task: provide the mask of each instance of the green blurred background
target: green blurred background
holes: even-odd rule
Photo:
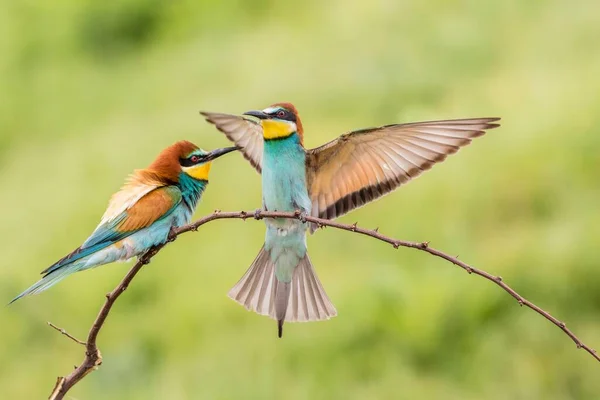
[[[402,239],[424,241],[502,277],[526,297],[553,313],[591,345],[600,348],[599,287],[600,187],[600,6],[596,0],[418,1],[318,1],[292,2],[227,0],[219,2],[130,0],[117,2],[59,0],[49,2],[7,1],[0,2],[0,157],[2,266],[0,270],[0,300],[6,302],[37,279],[40,271],[80,244],[95,227],[110,197],[133,169],[147,166],[163,147],[186,138],[209,150],[228,142],[198,115],[199,110],[239,113],[280,101],[292,101],[301,110],[309,148],[319,145],[348,130],[389,123],[458,117],[502,116],[502,126],[400,191],[342,218]],[[327,322],[287,326],[284,340],[277,340],[274,321],[247,312],[225,296],[261,247],[265,226],[259,222],[217,221],[165,248],[141,273],[116,306],[98,340],[105,364],[71,391],[71,399],[274,399],[596,399],[600,390],[599,365],[554,326],[530,310],[521,307],[502,290],[439,259],[408,249],[397,250],[373,240],[328,228],[308,238],[312,260],[340,315]],[[0,310],[0,398],[7,399],[47,398],[57,376],[66,374],[82,360],[83,349],[45,325],[50,320],[83,340],[106,294],[126,272],[131,264],[117,264],[72,276],[49,291]],[[238,154],[217,161],[197,216],[215,210],[255,209],[260,203],[260,178]]]

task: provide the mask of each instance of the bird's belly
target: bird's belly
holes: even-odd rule
[[[263,169],[263,203],[266,210],[289,212],[298,210],[309,214],[311,205],[306,188],[304,175],[296,174],[284,168],[272,168],[266,173]],[[278,269],[284,268],[286,265],[292,269],[304,255],[306,250],[305,235],[307,224],[295,219],[275,218],[266,218],[265,223],[267,227],[265,247],[269,252],[272,259],[276,264]]]
[[[188,224],[191,220],[193,215],[194,209],[187,206],[187,205],[183,203],[175,210],[174,210],[171,218],[173,227],[179,227]]]
[[[311,204],[309,200],[304,185],[294,183],[292,179],[282,180],[275,179],[263,182],[263,205],[266,210],[271,211],[277,211],[290,212],[298,210],[310,215]],[[303,224],[296,220],[286,219],[266,219],[265,222],[268,226],[272,226],[278,228],[277,235],[283,237],[306,229],[306,224]]]
[[[306,184],[305,155],[302,147],[295,136],[284,140],[276,141],[266,141],[263,156],[262,180],[263,198],[263,205],[269,211],[288,211],[300,210],[310,214],[311,203],[308,196]]]
[[[293,177],[286,174],[272,174],[263,172],[263,203],[267,211],[286,211],[286,212],[298,210],[302,211],[306,213],[310,213],[311,205],[308,195],[305,182],[304,177]]]
[[[265,209],[269,211],[293,211],[295,210],[293,197],[290,189],[281,186],[273,185],[267,185],[263,189],[263,201]]]

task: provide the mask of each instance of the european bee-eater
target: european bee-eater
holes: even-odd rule
[[[98,226],[87,240],[78,248],[43,271],[43,278],[13,299],[11,303],[24,296],[42,292],[72,273],[96,267],[101,265],[142,255],[152,247],[166,242],[171,229],[188,224],[198,203],[208,183],[208,177],[212,160],[236,149],[232,147],[207,152],[187,141],[180,141],[163,150],[148,168],[135,171],[120,191],[114,194]]]
[[[258,122],[241,116],[202,112],[208,122],[212,123],[239,147],[244,156],[262,175],[263,209],[270,211],[299,211],[316,217],[332,219],[385,195],[471,142],[473,138],[483,135],[485,130],[497,127],[499,118],[476,118],[388,125],[349,132],[318,148],[308,150],[303,147],[303,127],[295,107],[288,103],[277,103],[261,111],[250,111],[243,114],[257,118]],[[297,322],[329,319],[337,314],[314,271],[307,253],[305,230],[309,228],[307,224],[297,220],[266,219],[267,231],[264,245],[247,272],[229,292],[229,296],[250,310],[277,320],[280,338],[284,321]],[[310,226],[312,233],[316,226]]]

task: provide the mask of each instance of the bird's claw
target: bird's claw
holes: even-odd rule
[[[262,219],[262,214],[261,216],[262,210],[260,209],[256,209],[254,212],[254,219],[258,220]]]
[[[177,228],[173,226],[172,226],[169,231],[168,238],[168,242],[174,242],[177,237]]]
[[[306,223],[307,221],[307,213],[303,211],[299,210],[295,210],[294,214],[302,223]]]

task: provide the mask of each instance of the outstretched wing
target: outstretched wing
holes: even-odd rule
[[[83,245],[42,272],[42,274],[47,274],[67,264],[87,256],[113,244],[129,236],[142,229],[146,228],[170,214],[182,200],[181,191],[175,186],[156,187],[142,195],[134,203],[127,205],[116,215],[105,215],[99,225]],[[134,194],[139,188],[131,184],[124,187],[121,191],[129,191]],[[111,204],[116,210],[120,210],[113,202],[115,198],[130,198],[122,193],[114,195]]]
[[[312,215],[324,218],[333,219],[380,197],[390,192],[431,167],[470,143],[473,138],[483,135],[485,130],[497,127],[499,118],[476,118],[399,124],[360,130],[348,133],[329,143],[307,152],[307,183],[312,204]]]
[[[257,123],[239,116],[226,114],[205,112],[199,112],[205,117],[208,122],[213,124],[231,140],[235,144],[240,147],[240,150],[244,156],[260,174],[261,169],[263,150],[263,138],[262,127]]]

